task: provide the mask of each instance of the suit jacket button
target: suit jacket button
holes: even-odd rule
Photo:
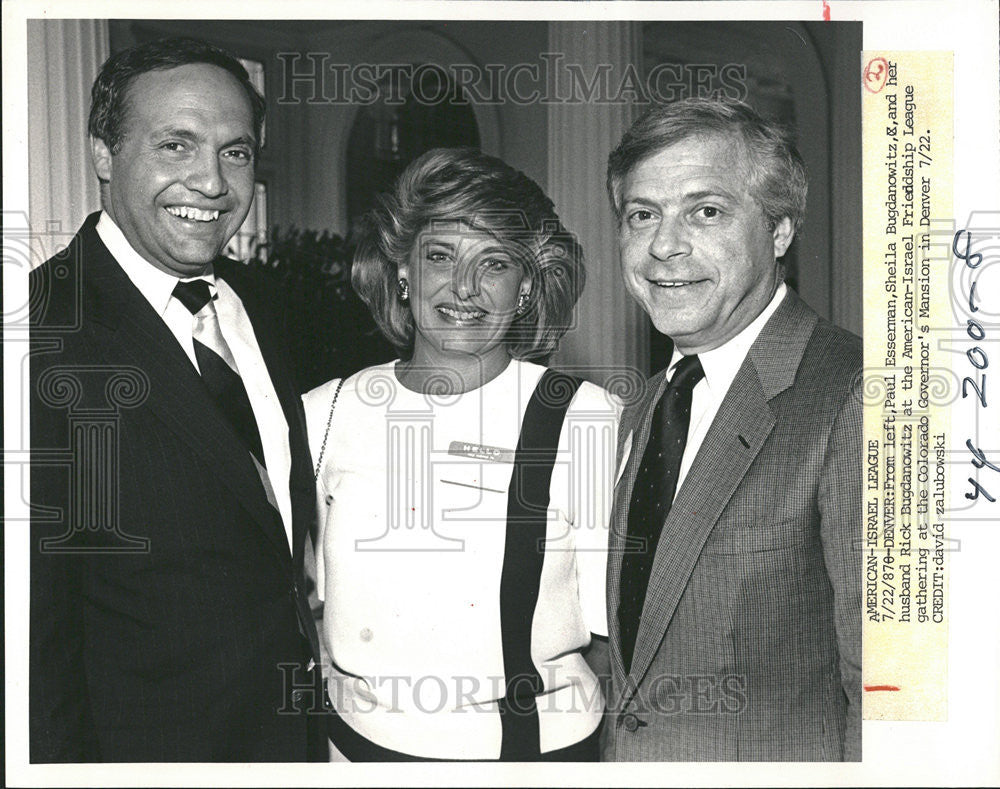
[[[301,702],[304,694],[301,690],[294,690],[291,695],[291,699],[293,703],[297,704]]]
[[[640,723],[637,717],[630,713],[622,717],[622,724],[627,731],[634,732],[640,727]]]

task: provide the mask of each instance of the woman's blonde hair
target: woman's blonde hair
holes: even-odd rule
[[[498,159],[473,148],[436,148],[422,155],[407,167],[390,191],[379,196],[376,207],[364,217],[352,271],[352,286],[371,311],[380,329],[406,359],[413,351],[414,323],[410,307],[397,297],[398,266],[407,263],[421,233],[439,223],[460,224],[494,235],[522,265],[532,284],[527,308],[515,318],[504,340],[513,359],[545,359],[556,347],[560,338],[570,328],[573,310],[585,284],[582,249],[573,235],[563,227],[549,198],[532,179]]]

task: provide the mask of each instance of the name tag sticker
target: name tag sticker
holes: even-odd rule
[[[452,456],[464,457],[484,461],[503,463],[514,463],[514,450],[468,442],[452,441],[449,446],[448,454]]]

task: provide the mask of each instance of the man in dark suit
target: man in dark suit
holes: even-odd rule
[[[240,264],[218,257],[249,211],[265,106],[241,65],[227,53],[195,40],[171,39],[138,46],[109,57],[94,84],[90,128],[94,169],[101,182],[103,211],[89,217],[67,249],[32,272],[31,481],[30,757],[33,762],[122,761],[279,761],[325,759],[325,738],[318,724],[323,707],[312,665],[319,651],[315,628],[304,593],[303,554],[313,514],[314,488],[300,402],[265,302]]]
[[[620,428],[620,463],[608,569],[612,688],[604,749],[606,760],[859,760],[861,724],[861,611],[860,607],[861,459],[860,339],[822,319],[783,283],[781,262],[804,213],[807,181],[802,161],[786,135],[741,103],[693,99],[653,108],[636,121],[609,159],[608,187],[619,224],[621,263],[626,287],[675,347],[666,371],[653,376],[641,401],[625,411]]]

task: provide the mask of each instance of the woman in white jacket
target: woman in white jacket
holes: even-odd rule
[[[371,214],[354,263],[352,282],[401,358],[322,385],[304,397],[318,477],[319,513],[318,587],[325,600],[323,639],[330,658],[327,674],[335,714],[331,727],[331,757],[363,761],[433,760],[595,760],[604,704],[597,675],[606,652],[605,563],[619,404],[604,390],[531,361],[546,359],[569,326],[584,280],[581,249],[536,183],[501,161],[473,149],[436,149],[414,161]]]

